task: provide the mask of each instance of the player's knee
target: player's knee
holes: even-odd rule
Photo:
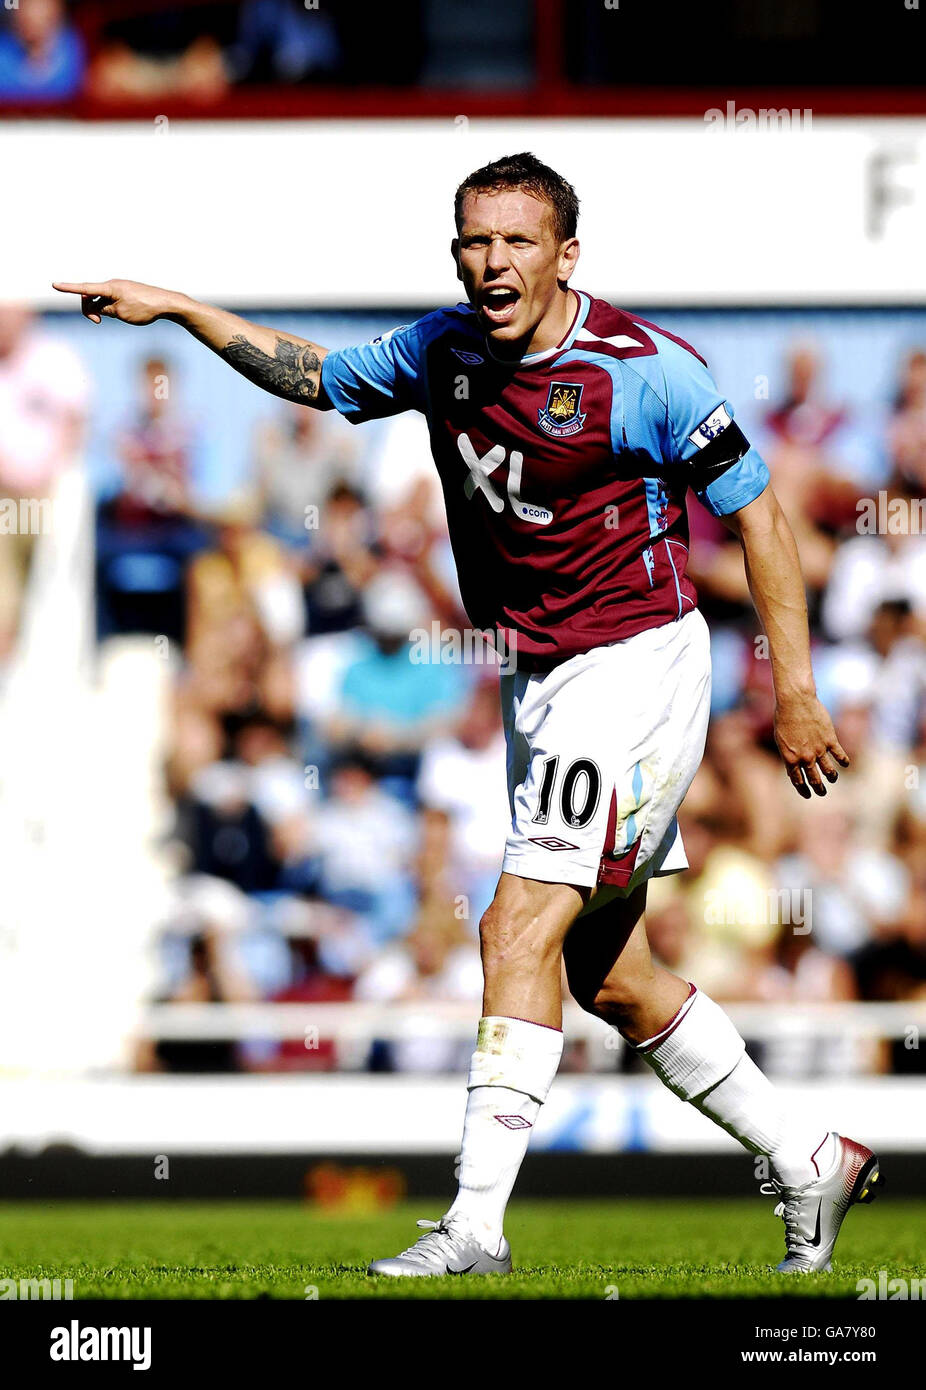
[[[622,1031],[624,1027],[632,1025],[637,1012],[645,1002],[652,988],[653,974],[651,970],[640,969],[621,973],[603,983],[585,980],[570,980],[570,990],[580,1007]]]
[[[486,910],[480,921],[480,941],[484,974],[487,984],[512,973],[530,973],[557,955],[562,948],[554,931],[547,933],[537,927],[536,921],[530,914],[502,909],[493,904]]]

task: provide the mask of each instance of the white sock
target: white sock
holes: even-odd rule
[[[670,1090],[691,1103],[753,1153],[767,1156],[778,1179],[787,1186],[800,1186],[819,1177],[831,1167],[835,1157],[835,1143],[830,1133],[817,1123],[805,1124],[787,1110],[778,1091],[745,1052],[745,1043],[725,1013],[710,998],[692,986],[687,1000],[667,1026],[636,1049]]]
[[[463,1215],[476,1238],[494,1255],[502,1240],[505,1209],[528,1146],[533,1125],[552,1084],[562,1054],[563,1038],[562,1031],[523,1020],[503,1017],[482,1018],[470,1069],[459,1175],[459,1191],[447,1215]]]
[[[777,1178],[788,1186],[800,1186],[819,1177],[831,1167],[835,1156],[835,1142],[832,1135],[817,1124],[799,1123],[787,1110],[778,1091],[745,1052],[732,1073],[710,1091],[691,1102],[703,1113],[735,1137],[751,1152],[768,1156]]]

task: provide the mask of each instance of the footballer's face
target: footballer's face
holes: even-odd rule
[[[548,203],[520,189],[467,194],[462,204],[462,227],[451,248],[469,300],[488,339],[500,349],[500,355],[513,355],[556,345],[567,330],[574,312],[566,288],[577,261],[579,245],[575,238],[559,241],[554,232],[553,210]]]

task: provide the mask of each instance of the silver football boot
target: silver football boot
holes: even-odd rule
[[[882,1183],[878,1159],[870,1149],[835,1133],[836,1156],[831,1169],[820,1177],[799,1187],[791,1188],[775,1180],[762,1185],[761,1191],[766,1195],[779,1195],[783,1199],[775,1209],[775,1214],[783,1218],[785,1226],[786,1257],[777,1267],[777,1272],[798,1273],[830,1270],[832,1252],[843,1221],[851,1205],[873,1201]]]
[[[462,1218],[446,1216],[437,1222],[420,1220],[415,1224],[426,1232],[415,1243],[397,1256],[373,1261],[368,1268],[368,1273],[395,1277],[476,1274],[506,1274],[511,1272],[511,1258],[509,1243],[503,1237],[498,1253],[493,1255],[477,1241]]]

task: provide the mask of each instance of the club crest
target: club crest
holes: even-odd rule
[[[580,413],[580,406],[583,387],[578,384],[555,381],[550,384],[545,407],[538,411],[538,425],[548,434],[555,437],[564,437],[578,433],[583,427],[587,415]]]

